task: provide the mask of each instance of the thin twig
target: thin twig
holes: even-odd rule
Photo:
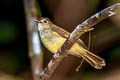
[[[80,71],[79,70],[82,65],[84,61],[84,59],[82,59],[80,64],[79,65],[76,69],[76,71]]]
[[[42,56],[43,58],[42,53],[42,49],[41,48],[39,36],[37,30],[35,30],[36,25],[37,26],[33,21],[34,19],[38,19],[39,15],[37,14],[41,14],[36,11],[38,11],[37,7],[36,9],[35,0],[24,0],[24,3],[26,15],[27,28],[28,36],[28,43],[29,55],[31,62],[32,71],[33,77],[34,80],[39,80],[40,74],[42,71],[42,64],[43,66],[42,61]]]
[[[117,6],[120,6],[120,3],[118,3],[105,9],[94,15],[85,21],[81,24],[78,25],[75,30],[71,33],[69,37],[62,46],[52,58],[49,63],[45,69],[42,73],[40,79],[41,80],[48,80],[51,76],[52,74],[59,64],[67,54],[67,52],[71,47],[79,38],[81,36],[86,32],[90,30],[91,26],[92,27],[99,22],[111,16],[116,14],[115,11]]]
[[[88,50],[90,50],[91,42],[91,31],[89,31],[89,35],[88,38],[89,36],[88,43]]]

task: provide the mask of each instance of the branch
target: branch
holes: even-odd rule
[[[67,39],[69,37],[70,33],[67,31],[53,24],[53,26],[51,26],[52,30],[56,32],[61,36]],[[81,39],[80,38],[77,42],[78,44],[86,49],[89,49],[87,47]]]
[[[39,80],[40,75],[39,75],[42,71],[42,64],[43,66],[42,61],[43,58],[42,51],[40,43],[40,40],[37,30],[35,30],[36,25],[37,26],[33,21],[34,19],[38,19],[38,17],[41,16],[37,14],[41,14],[37,11],[39,10],[36,8],[35,0],[24,0],[24,3],[26,15],[27,28],[28,36],[28,43],[29,55],[31,62],[32,69],[33,79],[35,80]]]
[[[76,28],[70,35],[63,45],[62,46],[57,52],[55,55],[54,54],[51,60],[45,69],[42,73],[40,79],[43,80],[48,80],[51,76],[54,71],[62,60],[64,59],[67,54],[67,52],[71,47],[79,38],[81,36],[86,32],[90,30],[91,26],[92,27],[99,22],[107,18],[116,14],[115,11],[117,6],[120,6],[120,3],[118,3],[105,9],[97,13],[85,21],[81,24],[79,24]]]

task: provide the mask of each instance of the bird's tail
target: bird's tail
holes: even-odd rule
[[[81,57],[85,60],[92,66],[97,69],[102,69],[102,67],[106,65],[104,59],[103,59],[96,55],[92,53],[85,49],[86,54],[84,53],[85,54],[81,54]]]
[[[81,54],[81,57],[85,60],[92,66],[97,69],[102,69],[102,67],[106,65],[104,59],[99,57],[99,56],[96,55],[92,53],[87,50],[85,50],[86,54]]]

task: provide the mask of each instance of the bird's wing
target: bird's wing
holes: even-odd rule
[[[57,32],[59,35],[67,39],[69,37],[70,33],[67,31],[53,24],[53,26],[51,26],[53,31]],[[78,44],[88,50],[88,48],[87,47],[81,39],[80,38],[77,42]]]

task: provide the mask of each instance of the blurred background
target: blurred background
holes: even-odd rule
[[[92,67],[86,62],[85,61],[77,73],[76,71],[75,71],[77,67],[80,64],[81,58],[77,58],[73,56],[70,56],[64,59],[64,60],[59,66],[56,70],[51,78],[51,80],[120,80],[120,29],[120,9],[118,14],[103,21],[94,26],[95,29],[91,32],[91,44],[90,51],[96,54],[105,59],[106,63],[106,66],[101,70],[97,70]],[[30,61],[29,57],[28,56],[28,41],[27,37],[26,20],[24,5],[24,0],[1,0],[0,5],[0,35],[0,80],[32,80]],[[81,23],[95,13],[105,8],[118,2],[120,2],[120,0],[37,0],[41,10],[42,16],[50,18],[53,22],[54,23],[59,26],[70,32],[72,32],[76,26],[77,25]],[[49,54],[51,53],[44,47],[44,64],[43,66],[45,67],[51,58],[53,53]],[[88,45],[88,32],[81,37],[81,39],[86,43],[84,44]]]

